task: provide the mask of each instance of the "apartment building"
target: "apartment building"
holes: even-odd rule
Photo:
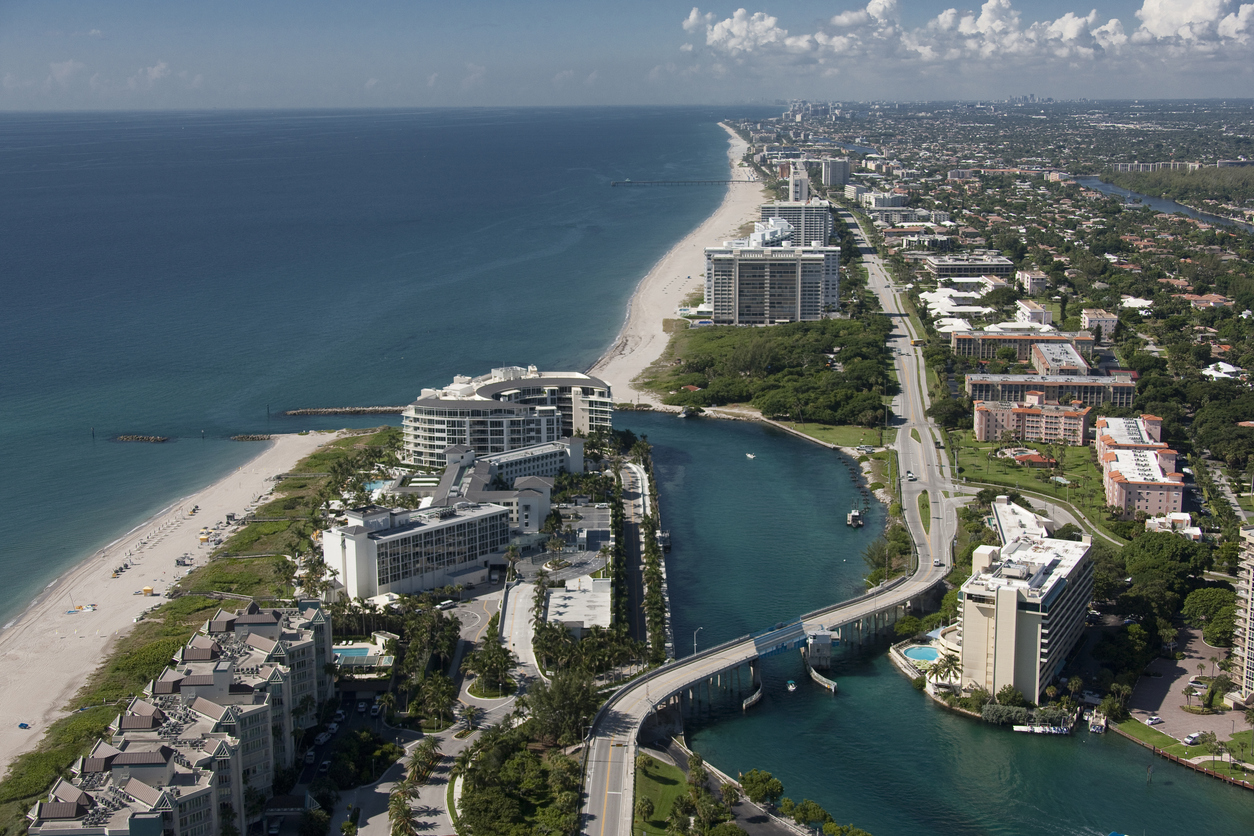
[[[419,398],[405,409],[402,419],[404,459],[410,464],[440,469],[445,466],[444,450],[455,445],[467,445],[479,455],[491,455],[569,437],[580,431],[585,434],[612,427],[613,401],[608,383],[578,372],[539,372],[535,366],[495,368],[490,374],[473,378],[459,375],[444,389],[423,389]]]
[[[510,541],[510,509],[495,504],[460,502],[454,506],[408,511],[370,506],[346,511],[347,524],[333,527],[323,534],[323,557],[327,565],[338,573],[336,593],[354,598],[369,598],[385,593],[412,594],[459,582],[459,576],[468,570],[488,569],[488,556],[506,549]]]
[[[1052,311],[1033,300],[1016,300],[1016,322],[1035,323],[1043,325],[1052,325]]]
[[[716,324],[737,325],[770,325],[788,322],[820,320],[839,297],[840,249],[833,247],[802,247],[744,248],[730,246],[741,242],[728,242],[722,247],[706,247],[705,303],[712,308],[712,319]]]
[[[1025,402],[996,402],[976,401],[973,407],[974,429],[977,441],[997,441],[1007,430],[1015,440],[1064,444],[1070,446],[1083,446],[1087,441],[1091,408],[1075,404],[1062,404],[1046,402],[1041,391],[1029,391]]]
[[[1037,343],[1032,346],[1031,362],[1036,372],[1041,375],[1086,376],[1090,375],[1090,366],[1068,342],[1053,342],[1051,343]]]
[[[1082,309],[1081,320],[1081,325],[1084,330],[1093,333],[1098,342],[1108,343],[1119,321],[1116,316],[1102,309],[1090,309]]]
[[[1067,657],[1081,635],[1087,606],[1092,594],[1093,578],[1092,562],[1088,556],[1091,543],[1038,537],[1019,537],[999,547],[979,546],[974,553],[971,577],[959,589],[959,632],[962,687],[980,687],[994,694],[1009,684],[1033,701],[1040,701],[1045,689],[1058,677]]]
[[[1009,277],[1014,271],[1014,265],[1009,259],[999,255],[984,255],[969,254],[965,255],[934,255],[923,259],[922,264],[927,271],[937,278],[989,275],[1000,277]]]
[[[1004,347],[1014,348],[1018,362],[1030,361],[1032,348],[1035,344],[1047,344],[1068,343],[1080,353],[1091,353],[1095,340],[1090,332],[1021,333],[967,330],[951,332],[951,350],[955,355],[985,359],[995,359],[998,350]]]
[[[1107,505],[1124,509],[1125,517],[1141,512],[1151,517],[1181,512],[1183,503],[1183,474],[1177,471],[1176,463],[1177,453],[1161,441],[1161,417],[1145,414],[1139,418],[1099,418],[1094,429],[1095,447],[1102,472]]]
[[[832,205],[829,201],[813,198],[805,201],[775,201],[761,205],[759,211],[760,215],[759,220],[765,222],[774,217],[780,218],[794,227],[793,244],[799,246],[808,246],[817,241],[819,246],[826,247],[830,240],[833,229]]]
[[[1027,402],[1029,392],[1040,392],[1046,402],[1067,403],[1078,401],[1087,406],[1097,406],[1108,403],[1118,407],[1132,407],[1136,386],[1130,375],[1120,374],[1107,377],[1085,376],[966,374],[965,393],[974,401],[1004,401]]]
[[[1254,526],[1241,526],[1241,560],[1238,571],[1234,638],[1231,655],[1234,665],[1231,675],[1237,686],[1242,703],[1247,707],[1254,707]]]
[[[1020,270],[1015,272],[1015,282],[1025,293],[1031,296],[1037,296],[1043,294],[1046,290],[1048,278],[1047,274],[1039,270]]]
[[[848,159],[823,159],[821,165],[823,185],[827,187],[843,186],[849,182],[850,172],[850,164]]]

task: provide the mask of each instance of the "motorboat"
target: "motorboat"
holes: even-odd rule
[[[787,689],[790,693],[796,691],[797,687],[796,682],[790,679],[787,683]]]
[[[861,510],[855,509],[848,512],[846,522],[847,526],[858,528],[863,525],[863,520]]]

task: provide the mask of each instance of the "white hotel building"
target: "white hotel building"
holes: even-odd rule
[[[770,325],[790,322],[818,320],[839,306],[840,248],[824,246],[794,246],[789,242],[797,237],[794,226],[773,216],[764,222],[755,223],[755,231],[747,238],[725,241],[723,247],[706,247],[705,303],[712,311],[713,323],[723,325]]]
[[[495,368],[490,374],[477,377],[458,376],[443,389],[423,389],[418,399],[404,410],[402,421],[404,459],[411,464],[440,469],[446,465],[444,451],[452,445],[466,445],[480,457],[550,442],[579,433],[612,428],[613,403],[609,384],[588,375],[574,372],[539,372],[535,366]]]
[[[1057,677],[1081,633],[1093,583],[1092,563],[1088,556],[1089,543],[1038,537],[1020,537],[1000,547],[980,546],[973,555],[972,575],[959,590],[961,687],[980,687],[995,695],[1003,686],[1012,685],[1031,701],[1037,702],[1046,687]]]

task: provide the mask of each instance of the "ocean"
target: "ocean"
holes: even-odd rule
[[[631,290],[661,255],[713,211],[723,196],[720,188],[609,188],[611,180],[725,178],[725,116],[761,112],[670,108],[581,108],[123,114],[0,114],[0,240],[4,247],[0,350],[0,544],[0,572],[9,579],[0,601],[2,624],[57,575],[170,503],[226,474],[257,451],[231,435],[384,423],[382,418],[279,418],[285,408],[407,404],[423,388],[506,364],[581,370],[590,366],[618,332]],[[165,445],[111,442],[120,433],[169,436]]]

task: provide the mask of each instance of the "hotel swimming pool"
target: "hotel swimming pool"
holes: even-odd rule
[[[385,488],[392,484],[392,480],[378,480],[365,483],[365,489],[371,491]]]
[[[903,651],[904,655],[908,658],[915,661],[932,662],[937,660],[939,653],[934,647],[914,646]]]
[[[352,657],[361,656],[366,656],[370,654],[371,650],[370,648],[360,647],[354,647],[352,648],[345,648],[335,649],[335,654],[341,656],[348,656]]]

